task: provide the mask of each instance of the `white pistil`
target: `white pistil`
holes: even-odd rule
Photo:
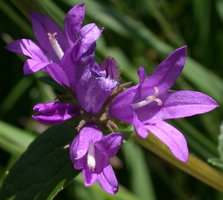
[[[131,105],[133,109],[139,108],[149,104],[155,101],[160,106],[162,105],[162,101],[158,98],[157,99],[159,92],[159,91],[158,87],[154,87],[154,95],[147,96],[145,99],[146,100],[139,101],[141,102],[134,103]]]
[[[59,44],[55,36],[58,34],[56,32],[52,34],[50,33],[48,33],[49,40],[52,47],[54,51],[60,60],[63,56],[64,54],[64,53]]]
[[[95,152],[95,148],[93,143],[91,143],[88,150],[87,159],[87,165],[90,171],[94,171],[94,170],[96,166]]]

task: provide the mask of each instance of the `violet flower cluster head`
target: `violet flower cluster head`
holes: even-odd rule
[[[106,101],[113,91],[118,86],[119,75],[116,62],[113,58],[109,57],[105,59],[101,66],[94,60],[95,42],[101,35],[102,29],[98,28],[94,23],[86,25],[81,28],[85,13],[84,4],[78,4],[71,9],[67,14],[64,21],[64,25],[65,35],[55,22],[46,16],[36,12],[30,12],[33,29],[38,43],[28,39],[23,39],[17,40],[7,46],[6,49],[31,57],[24,63],[24,73],[27,74],[35,72],[39,70],[46,72],[58,83],[65,87],[69,91],[71,96],[77,98],[67,102],[59,102],[40,103],[34,106],[33,110],[38,113],[32,115],[34,119],[43,124],[52,125],[60,124],[75,117],[82,117],[82,120],[77,128],[80,131],[72,143],[70,150],[70,157],[75,169],[82,169],[82,172],[86,186],[90,186],[97,181],[103,190],[114,195],[118,190],[118,183],[108,159],[116,154],[121,145],[123,139],[122,134],[114,133],[104,136],[95,122],[100,121],[106,123],[110,123],[105,111],[106,109]]]
[[[85,186],[90,186],[97,181],[102,189],[107,192],[113,194],[118,191],[118,183],[113,170],[108,159],[117,154],[123,140],[123,134],[113,132],[118,128],[113,119],[119,120],[126,123],[134,126],[137,134],[142,138],[146,138],[149,131],[166,144],[175,157],[181,161],[186,162],[188,158],[188,150],[186,141],[181,132],[166,122],[164,120],[186,117],[210,111],[218,106],[216,102],[210,97],[202,93],[191,91],[177,91],[173,92],[169,91],[182,71],[186,60],[186,47],[182,47],[176,50],[165,59],[155,70],[149,77],[147,77],[144,68],[140,67],[138,71],[139,79],[140,83],[123,91],[128,83],[120,84],[116,60],[110,57],[106,58],[100,66],[94,59],[96,44],[96,40],[100,37],[102,30],[93,23],[86,25],[82,27],[85,13],[84,4],[78,4],[71,9],[66,15],[64,22],[64,32],[60,29],[56,23],[46,16],[36,12],[30,13],[34,33],[38,42],[27,39],[23,39],[17,40],[7,46],[8,50],[25,55],[29,57],[24,65],[24,73],[28,74],[36,72],[40,70],[49,74],[56,82],[65,87],[71,97],[68,102],[63,100],[45,103],[39,103],[33,108],[36,113],[32,117],[39,122],[44,124],[53,125],[60,124],[73,118],[77,117],[82,118],[77,126],[78,134],[74,139],[70,147],[70,157],[74,168],[82,171]],[[106,128],[110,129],[112,133],[104,136],[100,128]]]

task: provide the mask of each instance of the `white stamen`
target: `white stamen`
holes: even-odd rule
[[[88,150],[87,159],[87,164],[90,171],[94,171],[94,170],[96,166],[95,152],[95,148],[93,143],[91,143]]]
[[[70,147],[69,143],[68,145],[65,145],[64,148],[65,149],[71,148]]]
[[[139,108],[149,104],[155,101],[160,106],[162,105],[162,101],[158,98],[157,99],[159,92],[159,91],[158,87],[154,87],[154,95],[147,96],[145,99],[146,100],[139,101],[141,102],[134,103],[131,105],[133,109]]]
[[[63,56],[64,54],[64,53],[59,44],[55,36],[58,34],[56,32],[52,34],[50,33],[48,33],[50,43],[54,51],[60,60]]]

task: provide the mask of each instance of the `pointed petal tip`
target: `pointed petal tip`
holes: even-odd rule
[[[186,147],[182,148],[181,151],[177,152],[173,151],[173,149],[169,147],[168,147],[171,152],[175,158],[182,162],[187,163],[188,161],[189,155],[188,146],[187,148],[187,144],[186,142]]]
[[[188,161],[189,155],[183,159],[179,160],[185,163],[189,162]]]
[[[105,28],[104,27],[100,27],[102,28],[99,28],[101,32],[103,32]]]
[[[175,155],[173,154],[175,158],[182,162],[187,163],[188,161],[189,155],[188,151],[187,154],[183,155],[178,156],[180,155]]]
[[[108,193],[113,195],[117,193],[119,188],[118,189],[118,185],[117,187],[113,187],[112,190],[106,191]]]
[[[33,107],[33,111],[38,112],[40,111],[42,106],[40,105],[42,104],[37,104]]]
[[[103,170],[103,172],[98,174],[98,178],[97,180],[100,187],[106,192],[112,194],[114,194],[118,192],[118,182],[116,178],[115,174],[110,164],[106,166]]]
[[[17,53],[15,50],[15,48],[14,41],[10,43],[5,46],[4,49],[5,49],[12,52]]]
[[[146,78],[146,72],[144,67],[143,66],[139,66],[138,72],[139,82],[142,84]]]
[[[83,7],[85,7],[85,3],[84,2],[82,3],[76,5],[76,6]]]
[[[172,52],[175,53],[183,54],[186,58],[187,54],[187,46],[186,45],[178,48],[174,51]]]
[[[4,48],[5,49],[11,51],[11,44],[13,43],[11,43],[7,44]]]
[[[83,14],[84,17],[85,13],[85,3],[82,3],[78,4],[74,6],[68,11],[66,15],[69,15],[71,14],[74,15],[72,14],[77,15],[80,13]]]
[[[184,56],[186,60],[187,52],[187,46],[186,45],[181,47],[180,47],[174,51],[174,53],[178,53]]]
[[[93,185],[97,180],[97,174],[95,173],[93,173],[86,168],[88,167],[85,167],[84,169],[83,167],[82,174],[84,181],[84,183],[85,187],[89,187]]]

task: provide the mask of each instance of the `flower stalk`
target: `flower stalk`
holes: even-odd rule
[[[214,188],[222,192],[223,192],[223,174],[195,156],[191,154],[189,154],[188,161],[187,163],[182,162],[175,158],[164,144],[152,134],[148,134],[150,135],[145,139],[143,139],[133,134],[131,138],[133,140],[140,144],[142,146],[151,151],[173,165],[194,177]]]

